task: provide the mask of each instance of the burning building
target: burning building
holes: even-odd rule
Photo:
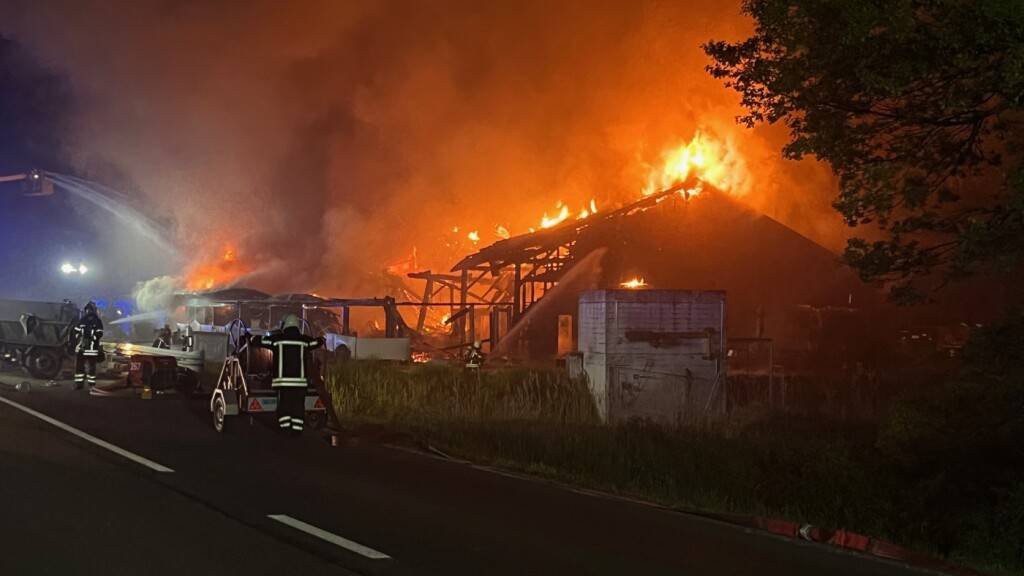
[[[462,258],[447,275],[411,274],[417,278],[449,283],[456,291],[456,332],[467,342],[480,337],[490,338],[492,353],[502,356],[540,359],[559,355],[559,317],[572,317],[573,333],[578,334],[577,302],[585,290],[621,288],[724,291],[728,296],[729,310],[724,326],[735,344],[769,342],[780,357],[796,363],[798,356],[823,352],[831,331],[841,330],[846,349],[863,327],[866,317],[887,307],[875,289],[860,282],[852,272],[840,264],[837,255],[769,217],[756,212],[706,182],[689,180],[615,210],[499,241]]]

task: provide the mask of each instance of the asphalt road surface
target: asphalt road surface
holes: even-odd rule
[[[579,574],[770,575],[918,574],[906,567],[806,543],[794,542],[693,516],[621,500],[599,497],[370,442],[332,447],[314,432],[297,439],[278,436],[268,424],[239,416],[225,435],[214,433],[203,401],[174,395],[150,400],[93,397],[64,384],[22,392],[0,384],[0,574],[126,574],[425,575]],[[24,380],[19,373],[5,373],[0,380],[11,384]]]

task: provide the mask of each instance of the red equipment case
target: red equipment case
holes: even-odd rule
[[[128,385],[132,387],[144,387],[148,385],[151,389],[158,390],[171,388],[175,386],[177,375],[177,365],[175,357],[144,354],[136,354],[131,356],[129,364]]]

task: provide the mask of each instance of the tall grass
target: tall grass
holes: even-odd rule
[[[827,527],[850,529],[974,563],[1020,570],[1024,563],[1024,513],[1005,510],[1005,505],[951,497],[959,484],[937,476],[928,490],[922,488],[919,468],[910,469],[881,449],[876,424],[753,410],[724,421],[707,421],[691,427],[667,428],[640,421],[611,426],[601,425],[586,384],[568,380],[560,371],[516,369],[477,372],[441,366],[403,366],[378,363],[351,362],[331,365],[327,379],[339,418],[347,424],[374,422],[407,432],[454,455],[613,492],[641,497],[675,507],[783,517]],[[972,511],[973,518],[963,518],[943,512],[955,508]],[[1009,501],[1022,503],[1023,487]],[[992,531],[996,523],[1016,531]]]
[[[327,380],[341,421],[386,423],[414,434],[452,453],[671,504],[718,511],[753,512],[787,512],[830,525],[868,524],[867,518],[857,517],[866,506],[854,506],[844,498],[832,498],[837,482],[844,484],[842,493],[864,492],[863,471],[850,463],[861,459],[851,453],[863,431],[850,427],[823,430],[807,420],[728,422],[706,422],[694,427],[671,429],[640,421],[616,426],[601,425],[586,383],[569,380],[562,371],[517,369],[478,372],[443,366],[351,362],[331,365]]]
[[[585,384],[569,380],[561,371],[516,369],[497,371],[472,371],[434,365],[401,365],[373,362],[345,362],[332,364],[327,375],[327,382],[332,391],[337,413],[342,418],[354,418],[433,427],[445,423],[489,423],[516,420],[552,423],[597,423],[597,415],[594,404]]]

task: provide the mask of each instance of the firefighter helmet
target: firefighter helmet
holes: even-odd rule
[[[94,301],[89,301],[84,308],[84,312],[87,314],[97,314],[97,307]]]
[[[283,319],[282,324],[282,329],[286,329],[292,327],[301,330],[302,323],[300,318],[293,314],[289,314]]]

